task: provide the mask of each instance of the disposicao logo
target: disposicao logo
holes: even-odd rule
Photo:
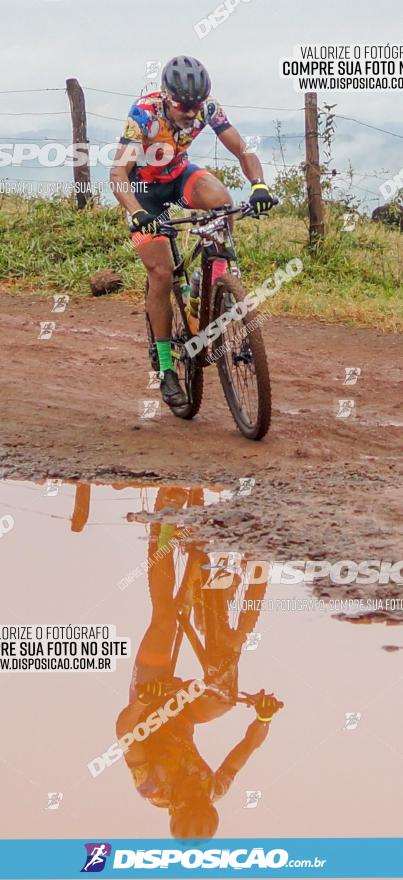
[[[232,876],[232,870],[248,869],[257,867],[265,870],[284,867],[288,861],[288,852],[283,849],[273,849],[265,851],[263,847],[254,847],[250,849],[245,848],[232,850],[225,848],[221,848],[202,850],[197,848],[181,850],[177,849],[158,848],[146,850],[115,850],[113,869],[165,869],[170,868],[175,864],[186,869],[219,869],[227,876]]]
[[[107,857],[111,854],[112,848],[111,844],[107,843],[85,843],[86,855],[86,860],[81,872],[90,873],[103,871]]]

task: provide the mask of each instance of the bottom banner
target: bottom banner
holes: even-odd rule
[[[178,880],[183,877],[239,877],[338,878],[403,878],[403,838],[296,838],[272,839],[254,838],[235,839],[223,838],[212,841],[175,841],[171,839],[61,840],[0,840],[0,880],[74,880],[86,874],[102,873],[104,878],[152,878],[161,876]]]

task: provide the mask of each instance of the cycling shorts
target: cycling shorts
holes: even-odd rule
[[[192,195],[195,183],[202,177],[212,177],[211,173],[205,169],[199,168],[196,164],[188,163],[183,172],[175,179],[165,183],[158,182],[145,184],[135,174],[136,168],[130,173],[130,183],[137,183],[134,192],[135,197],[143,209],[155,217],[169,218],[167,205],[178,204],[186,208],[193,208]],[[149,233],[132,233],[132,241],[135,248],[139,247],[145,243],[163,237],[161,236],[154,236]],[[130,226],[132,216],[127,212],[127,218]]]

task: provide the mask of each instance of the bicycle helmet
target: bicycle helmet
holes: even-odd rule
[[[203,101],[209,96],[211,85],[209,74],[201,62],[192,57],[184,56],[178,56],[171,59],[163,68],[161,82],[163,90],[167,91],[172,98],[180,103],[188,109],[197,104]]]
[[[219,818],[216,808],[208,801],[200,801],[196,800],[176,809],[170,810],[171,815],[170,820],[170,830],[173,837],[177,839],[212,839],[218,830]]]

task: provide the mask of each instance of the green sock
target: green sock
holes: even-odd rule
[[[172,357],[171,344],[171,339],[162,339],[160,340],[155,340],[159,362],[159,367],[161,372],[165,372],[167,370],[175,370]]]
[[[158,539],[158,549],[161,549],[170,544],[171,539],[173,538],[175,534],[176,528],[175,524],[167,523],[161,523],[160,533]]]

